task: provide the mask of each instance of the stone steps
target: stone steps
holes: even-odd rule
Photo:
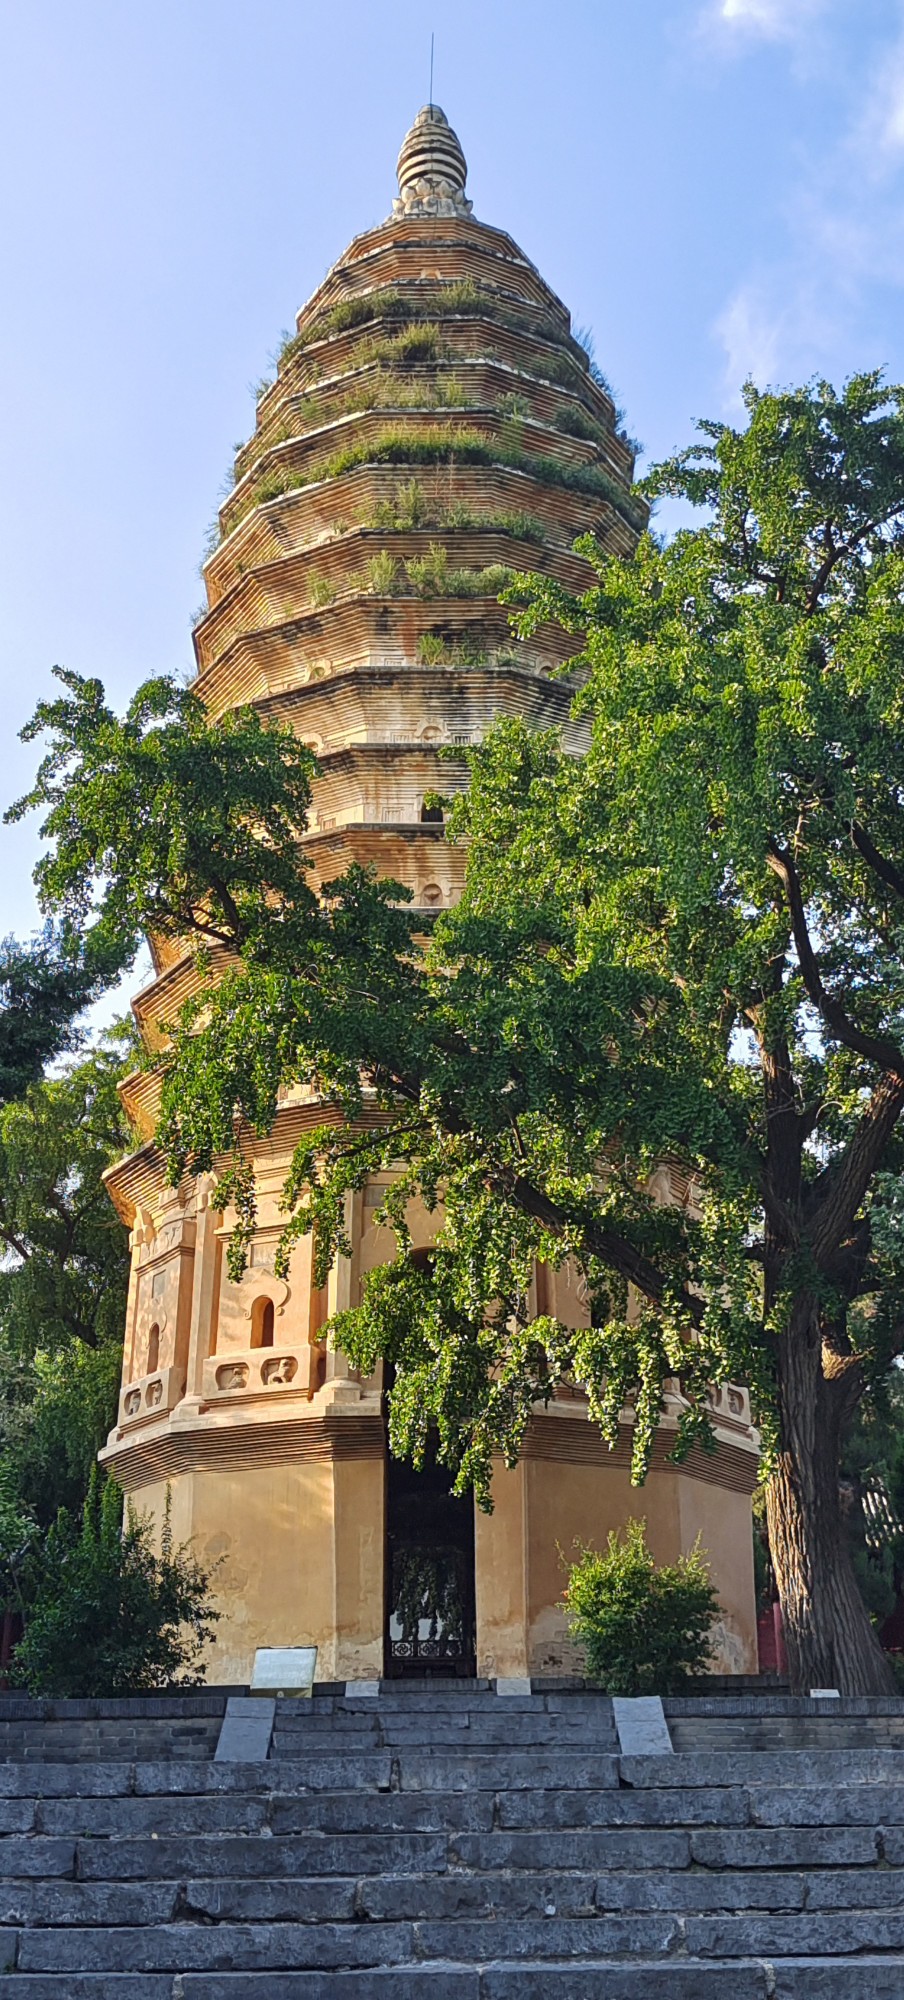
[[[461,1690],[411,1696],[334,1694],[279,1706],[269,1760],[239,1764],[170,1754],[178,1718],[156,1718],[170,1731],[163,1755],[0,1762],[0,2000],[227,2000],[533,2000],[726,2000],[773,2000],[904,2000],[904,1753],[882,1742],[860,1747],[803,1747],[723,1750],[699,1722],[699,1747],[653,1757],[618,1755],[610,1705],[597,1696],[498,1697],[489,1690]],[[92,1718],[123,1732],[127,1718]]]

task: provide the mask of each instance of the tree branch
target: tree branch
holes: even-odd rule
[[[809,998],[820,1014],[831,1034],[843,1045],[904,1083],[904,1051],[890,1038],[874,1036],[861,1029],[840,1004],[825,989],[808,930],[800,881],[793,859],[775,842],[770,842],[767,851],[768,864],[778,876],[784,887],[792,923],[792,931],[802,978]]]
[[[592,1222],[582,1225],[581,1233],[587,1250],[630,1283],[655,1305],[662,1306],[665,1301],[667,1288],[661,1273],[635,1246],[617,1232]],[[559,1232],[564,1232],[569,1220],[564,1211],[529,1180],[509,1170],[490,1173],[490,1186],[526,1214]],[[680,1303],[695,1329],[703,1323],[704,1301],[684,1287],[679,1295]]]
[[[870,869],[890,888],[898,895],[904,897],[904,873],[900,870],[880,852],[863,826],[855,820],[851,826],[851,837],[853,844]]]
[[[806,1237],[820,1266],[826,1268],[854,1224],[861,1203],[891,1135],[904,1109],[904,1075],[886,1074],[880,1079],[840,1161],[829,1168],[821,1179],[825,1190],[806,1229]]]

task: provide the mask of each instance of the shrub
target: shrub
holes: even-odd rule
[[[320,572],[311,572],[308,579],[309,594],[312,605],[318,608],[322,608],[332,603],[337,595],[337,587],[333,579]]]
[[[122,1521],[123,1494],[112,1479],[101,1488],[94,1470],[79,1527],[63,1512],[34,1559],[34,1570],[26,1592],[29,1603],[25,1633],[14,1654],[11,1679],[33,1694],[84,1697],[140,1694],[175,1684],[191,1685],[217,1616],[208,1599],[210,1577],[187,1547],[174,1547],[168,1494],[160,1554],[153,1550],[151,1524],[128,1507]]]
[[[392,593],[396,585],[398,565],[396,560],[387,550],[380,550],[366,564],[362,573],[363,587],[373,595],[384,596]]]
[[[563,1603],[572,1633],[584,1653],[588,1675],[611,1694],[628,1696],[675,1693],[693,1675],[706,1671],[711,1655],[710,1630],[720,1607],[699,1545],[672,1565],[657,1566],[646,1542],[644,1521],[628,1521],[622,1534],[609,1533],[606,1553],[600,1554],[585,1546],[570,1572]]]

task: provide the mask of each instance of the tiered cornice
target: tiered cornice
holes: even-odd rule
[[[248,700],[292,725],[320,760],[308,845],[314,883],[333,878],[355,860],[403,880],[425,912],[444,907],[460,893],[464,856],[449,847],[426,797],[464,782],[453,753],[479,740],[497,715],[523,715],[538,727],[559,726],[574,749],[584,738],[569,714],[571,686],[554,675],[574,646],[558,626],[542,626],[527,643],[515,640],[498,596],[510,570],[537,569],[578,592],[593,579],[589,565],[572,551],[576,535],[591,529],[610,548],[629,551],[644,520],[632,487],[633,451],[619,431],[611,397],[572,333],[567,309],[508,234],[475,220],[465,196],[465,156],[441,109],[431,105],[419,114],[399,153],[399,197],[390,220],[356,238],[300,312],[272,380],[259,390],[254,435],[236,454],[234,487],[220,509],[218,544],[204,565],[209,606],[194,630],[198,692],[214,714]],[[135,1007],[143,1038],[152,1046],[195,978],[190,959],[173,965],[171,951]],[[145,1132],[152,1125],[153,1091],[134,1085],[129,1098]]]

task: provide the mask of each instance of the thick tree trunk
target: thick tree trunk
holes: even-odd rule
[[[891,1665],[881,1649],[857,1583],[842,1518],[839,1489],[839,1465],[842,1428],[848,1406],[842,1378],[825,1376],[815,1302],[798,1301],[788,1331],[780,1337],[778,1372],[780,1446],[777,1465],[766,1494],[770,1550],[780,1598],[792,1689],[807,1694],[812,1687],[833,1687],[845,1695],[881,1694],[895,1690]]]

